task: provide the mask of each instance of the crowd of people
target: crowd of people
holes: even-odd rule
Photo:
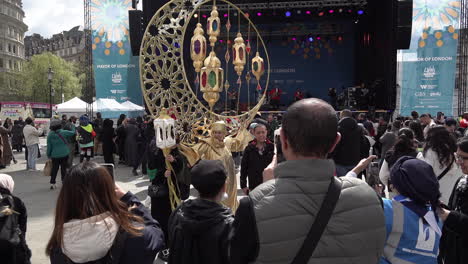
[[[128,119],[122,114],[115,129],[112,119],[102,119],[98,113],[92,121],[88,116],[75,117],[52,120],[47,138],[47,156],[51,161],[51,189],[55,189],[57,172],[61,168],[62,184],[56,206],[54,228],[45,251],[53,263],[152,263],[156,256],[170,263],[368,263],[394,264],[401,263],[436,263],[459,264],[468,262],[468,138],[464,135],[468,124],[468,112],[459,120],[445,117],[441,112],[435,119],[429,114],[412,113],[411,117],[397,117],[392,122],[385,116],[376,119],[363,113],[356,114],[346,109],[337,114],[332,106],[319,99],[306,99],[295,102],[282,116],[256,117],[248,127],[252,138],[240,155],[226,144],[227,126],[222,122],[213,123],[210,138],[202,140],[193,147],[201,157],[199,161],[191,161],[185,146],[179,142],[168,151],[158,147],[151,118]],[[19,232],[15,241],[6,246],[4,235],[0,232],[0,253],[14,263],[29,263],[30,253],[25,238],[27,213],[23,203],[13,193],[14,182],[10,176],[0,173],[0,219],[15,217]],[[90,160],[97,154],[102,154],[106,163],[115,163],[113,154],[118,154],[120,163],[132,167],[132,175],[147,174],[151,183],[147,190],[151,200],[151,209],[146,208],[133,194],[120,189],[106,169]],[[28,163],[26,169],[35,170],[41,129],[29,117],[25,122],[20,140],[13,140],[13,126],[0,129],[2,140],[1,164],[5,166],[13,160],[11,148],[20,151],[26,145]],[[243,199],[237,200],[237,176],[234,169],[238,166]],[[80,154],[80,164],[73,166],[73,155]],[[191,184],[197,191],[196,198],[189,198]]]

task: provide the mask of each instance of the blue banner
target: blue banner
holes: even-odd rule
[[[409,116],[412,110],[421,113],[429,113],[434,115],[438,112],[443,112],[447,116],[453,116],[453,106],[459,32],[460,1],[448,0],[427,1],[423,0],[413,0],[413,28],[410,50],[401,50],[398,54],[401,91],[400,96],[400,114]]]
[[[143,105],[143,101],[139,78],[139,65],[138,56],[132,56],[130,44],[129,31],[128,10],[131,9],[132,0],[91,0],[91,7],[92,32],[93,40],[92,44],[93,54],[93,64],[97,98],[105,98],[114,99],[119,102],[123,102],[128,100],[139,105]]]

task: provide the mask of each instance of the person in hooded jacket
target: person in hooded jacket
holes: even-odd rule
[[[80,151],[80,163],[84,161],[85,157],[88,162],[92,156],[94,145],[94,137],[96,136],[96,132],[94,130],[92,125],[89,121],[89,118],[85,115],[84,115],[80,117],[79,122],[80,120],[80,125],[76,130],[78,136],[78,140]]]
[[[173,212],[169,220],[169,241],[170,249],[169,264],[183,264],[187,263],[196,264],[209,264],[228,263],[228,237],[234,218],[230,209],[221,204],[222,199],[226,196],[226,182],[227,176],[222,162],[217,160],[202,160],[192,168],[191,172],[192,176],[192,184],[199,193],[199,198],[185,201]]]
[[[92,162],[85,162],[71,168],[57,199],[54,228],[52,235],[46,247],[46,253],[50,258],[51,264],[94,263],[98,261],[102,263],[136,264],[152,264],[158,251],[165,246],[163,233],[157,221],[152,218],[147,208],[142,205],[136,196],[129,192],[125,193],[113,180],[107,169]]]

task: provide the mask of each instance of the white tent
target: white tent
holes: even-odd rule
[[[115,99],[111,99],[101,98],[96,100],[93,104],[93,111],[96,112],[100,112],[104,118],[115,118],[119,116],[121,114],[127,114],[131,109],[118,103]]]
[[[122,105],[130,109],[129,111],[144,111],[145,109],[145,108],[139,105],[135,104],[130,101],[126,101],[121,104]]]
[[[78,113],[76,114],[82,113],[86,113],[86,111],[87,103],[83,101],[77,97],[74,97],[74,98],[68,101],[63,103],[56,106],[56,112],[59,113]]]

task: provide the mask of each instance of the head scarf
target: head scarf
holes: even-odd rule
[[[409,198],[417,204],[421,206],[431,205],[434,210],[439,206],[439,199],[441,195],[439,189],[439,183],[433,170],[432,166],[425,162],[409,156],[404,156],[395,163],[391,170],[391,182],[400,194]]]
[[[0,188],[3,188],[9,190],[11,194],[12,193],[14,189],[14,182],[11,176],[6,174],[0,174]]]

